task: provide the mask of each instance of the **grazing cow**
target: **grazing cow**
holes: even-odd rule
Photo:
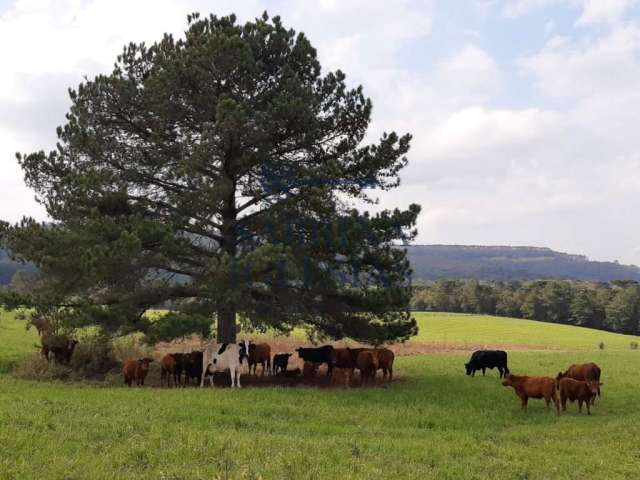
[[[125,362],[123,368],[124,383],[130,387],[131,387],[134,380],[137,386],[144,386],[144,382],[149,370],[149,366],[153,361],[153,359],[147,357],[136,360],[130,359]]]
[[[320,364],[327,363],[328,370],[327,375],[330,375],[333,367],[333,359],[332,361],[334,347],[330,345],[326,345],[318,348],[303,348],[301,347],[296,349],[300,358],[306,362],[310,362]]]
[[[378,354],[378,350],[363,350],[358,354],[356,364],[357,367],[360,371],[361,383],[363,386],[367,384],[375,385],[375,379],[376,373],[379,367]]]
[[[310,362],[306,361],[303,366],[302,374],[305,379],[310,379],[315,377],[317,373],[317,371],[320,365],[319,363]]]
[[[581,381],[593,381],[600,382],[601,370],[597,364],[590,362],[591,363],[579,364],[573,364],[564,372],[559,373],[556,380],[559,380],[566,377]],[[592,405],[595,401],[595,397],[592,398],[591,403]],[[597,397],[601,396],[600,389],[598,391]]]
[[[241,387],[240,381],[241,369],[241,365],[244,358],[247,358],[248,350],[248,346],[246,341],[242,341],[237,344],[221,343],[223,344],[212,344],[208,345],[203,353],[202,373],[200,386],[204,387],[205,378],[209,378],[210,384],[213,388],[213,373],[216,371],[222,371],[229,370],[231,378],[231,387]]]
[[[166,354],[161,360],[160,364],[161,368],[161,379],[160,384],[161,388],[166,384],[167,388],[171,388],[172,386],[176,386],[176,379],[175,375],[176,367],[176,359],[174,354]]]
[[[379,366],[378,368],[382,369],[383,373],[383,380],[386,379],[388,384],[392,381],[393,375],[393,365],[395,357],[394,352],[386,348],[382,348],[377,351]]]
[[[522,409],[526,412],[529,398],[544,398],[547,410],[549,410],[550,402],[553,401],[559,416],[560,412],[559,407],[559,402],[556,390],[556,379],[549,377],[539,377],[519,376],[507,374],[502,382],[502,386],[509,386],[513,387],[516,394],[521,400]]]
[[[477,370],[482,370],[483,377],[487,368],[497,368],[499,372],[500,378],[510,373],[507,364],[507,352],[500,350],[481,350],[473,352],[473,353],[468,363],[465,364],[466,371],[467,375],[474,377]]]
[[[586,403],[587,412],[590,416],[590,406],[593,402],[593,398],[599,394],[601,382],[596,381],[582,381],[567,377],[563,377],[557,382],[560,393],[560,399],[562,406],[562,410],[566,412],[566,404],[568,399],[572,402],[577,400],[579,413],[582,413],[582,406],[583,402]]]
[[[196,385],[200,380],[202,376],[203,360],[203,351],[194,351],[185,355],[184,359],[185,368],[184,366],[185,373],[184,384],[185,386],[190,384],[191,379],[194,379],[196,381]]]
[[[332,372],[331,383],[334,386],[341,386],[347,388],[350,386],[352,374],[353,374],[353,368],[345,368],[335,367]]]
[[[271,372],[271,349],[269,345],[265,343],[253,344],[255,343],[249,343],[248,350],[248,355],[249,373],[250,375],[253,366],[253,374],[256,374],[258,364],[262,365],[262,377],[265,373],[265,363],[267,371]]]
[[[289,357],[293,354],[289,353],[278,353],[274,355],[272,366],[274,375],[279,372],[283,372],[287,371]]]

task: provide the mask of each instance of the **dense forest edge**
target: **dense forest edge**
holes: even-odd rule
[[[430,284],[417,286],[414,291],[411,305],[413,310],[463,313],[484,314],[579,326],[625,334],[639,335],[640,331],[640,283],[632,281],[618,281],[607,283],[601,283],[561,280],[544,280],[517,282],[480,282],[476,280],[440,280]]]

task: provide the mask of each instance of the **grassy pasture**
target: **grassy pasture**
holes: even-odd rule
[[[509,364],[514,373],[552,374],[572,363],[593,360],[603,368],[603,396],[591,417],[578,415],[575,404],[560,419],[545,411],[543,402],[532,400],[528,414],[521,413],[513,390],[500,386],[496,371],[472,379],[464,375],[462,365],[468,353],[443,353],[398,358],[396,367],[399,377],[391,388],[337,390],[298,388],[187,390],[132,389],[73,384],[28,382],[0,373],[0,479],[46,478],[51,479],[154,479],[271,478],[275,479],[362,478],[506,479],[635,478],[640,468],[640,394],[636,383],[640,353],[629,349],[630,336],[618,340],[618,348],[611,334],[596,331],[597,341],[591,339],[592,332],[578,329],[558,333],[557,326],[525,321],[510,338],[501,319],[428,314],[418,315],[423,329],[422,340],[438,342],[462,343],[525,344],[539,345],[544,340],[561,351],[512,350]],[[34,337],[6,313],[0,313],[0,362],[8,363],[33,350]],[[605,341],[605,350],[597,350],[598,341]]]

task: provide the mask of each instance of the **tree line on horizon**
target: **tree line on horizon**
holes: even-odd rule
[[[440,280],[415,287],[411,305],[413,310],[481,314],[527,319],[579,326],[626,334],[640,335],[640,283],[633,281],[616,281],[607,283],[566,280],[544,280],[501,282],[484,282],[476,280]]]

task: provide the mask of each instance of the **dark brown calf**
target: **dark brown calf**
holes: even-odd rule
[[[379,366],[378,368],[382,369],[383,373],[383,379],[387,379],[388,382],[391,382],[393,377],[393,365],[395,357],[394,352],[386,348],[382,348],[377,351]],[[386,378],[388,374],[388,379]]]
[[[550,402],[553,401],[559,416],[560,413],[559,402],[556,390],[556,379],[549,377],[539,377],[519,376],[507,374],[502,383],[503,386],[509,386],[513,387],[516,394],[521,400],[522,409],[526,412],[529,398],[544,398],[547,410],[549,410]]]
[[[558,380],[558,388],[560,392],[560,399],[563,411],[566,411],[566,406],[567,400],[573,402],[577,400],[579,413],[582,413],[582,404],[586,403],[587,412],[590,416],[590,406],[593,402],[593,398],[599,393],[601,383],[597,381],[582,381],[566,377]]]
[[[262,367],[262,377],[265,373],[265,364],[267,371],[271,372],[271,349],[269,345],[265,343],[254,344],[250,343],[248,347],[248,355],[249,373],[250,375],[253,366],[253,374],[256,374],[257,366],[259,363]]]
[[[166,384],[167,388],[171,388],[172,386],[176,386],[175,376],[176,370],[176,359],[173,354],[166,354],[161,360],[161,388]]]
[[[362,350],[357,357],[356,367],[360,370],[361,382],[363,386],[368,384],[372,385],[375,384],[375,379],[376,373],[379,367],[378,354],[377,350]]]
[[[144,381],[148,373],[150,363],[154,360],[150,358],[143,358],[136,360],[130,359],[125,362],[123,368],[124,383],[130,387],[131,387],[134,380],[137,386],[144,386]]]

